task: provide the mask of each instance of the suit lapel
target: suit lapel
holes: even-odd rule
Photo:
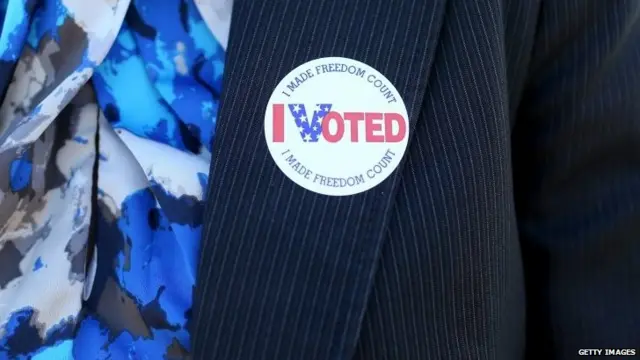
[[[352,0],[288,0],[254,1],[237,0],[234,5],[225,71],[224,91],[219,112],[209,184],[194,308],[194,353],[217,359],[347,359],[353,352],[384,235],[388,212],[392,203],[401,168],[376,188],[355,196],[329,197],[308,192],[285,177],[276,166],[267,149],[263,128],[266,105],[275,86],[290,71],[308,60],[332,56],[353,58],[371,66],[391,80],[405,101],[410,118],[411,129],[415,128],[444,12],[444,0]]]

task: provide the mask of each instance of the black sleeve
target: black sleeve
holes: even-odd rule
[[[638,356],[640,349],[640,0],[542,0],[536,37],[527,84],[513,131],[512,140],[516,200],[525,270],[527,298],[527,353],[529,359],[574,359],[581,348],[635,348]]]

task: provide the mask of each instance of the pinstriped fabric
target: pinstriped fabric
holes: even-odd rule
[[[588,343],[598,348],[640,348],[640,289],[637,285],[640,276],[640,177],[640,2],[632,0],[618,0],[609,2],[589,1],[557,1],[542,3],[541,23],[531,58],[531,81],[525,92],[514,134],[514,173],[516,201],[525,268],[540,270],[526,272],[529,302],[527,330],[530,344],[542,344],[546,346],[530,346],[529,358],[574,358],[576,349]]]
[[[485,7],[476,2],[450,1],[448,6],[428,90],[413,140],[394,205],[370,302],[365,316],[356,359],[517,359],[521,357],[524,340],[524,294],[521,274],[518,270],[520,254],[512,195],[511,162],[509,155],[509,92],[505,91],[504,81],[507,77],[506,52],[501,38],[508,32],[522,32],[523,28],[535,23],[538,4],[518,2],[502,7],[500,3]],[[503,12],[510,12],[507,18],[520,18],[508,30],[502,22]],[[517,44],[526,50],[531,46],[533,33],[528,31],[528,45]],[[512,58],[523,59],[528,55],[513,53]]]
[[[219,114],[245,120],[219,123],[217,140],[225,144],[214,150],[213,175],[221,177],[212,181],[210,217],[219,212],[220,222],[204,229],[205,234],[200,269],[203,293],[216,294],[207,301],[196,305],[197,332],[207,333],[213,340],[201,345],[195,340],[194,347],[202,347],[202,356],[212,353],[219,358],[278,358],[290,354],[294,358],[348,358],[353,350],[383,235],[386,209],[392,200],[388,196],[395,185],[393,181],[361,195],[347,198],[329,198],[305,192],[284,178],[276,169],[267,151],[262,130],[264,107],[273,87],[282,76],[300,63],[321,56],[343,56],[359,59],[381,71],[400,88],[413,119],[417,119],[426,80],[426,73],[438,32],[443,3],[418,1],[372,6],[370,2],[356,1],[345,4],[336,0],[326,1],[313,9],[305,2],[281,2],[267,6],[240,2],[234,5],[234,15],[243,14],[243,23],[232,23],[228,55],[228,81]],[[244,51],[257,51],[258,56],[247,62]],[[395,71],[399,68],[412,68],[422,73]],[[382,37],[371,28],[392,36]],[[244,27],[245,23],[259,24],[254,27]],[[300,301],[303,293],[308,301]],[[208,317],[217,321],[201,321]],[[233,71],[243,71],[239,77]]]
[[[194,306],[193,359],[361,360],[488,359],[571,359],[580,347],[603,346],[632,347],[640,327],[639,294],[631,285],[640,265],[624,253],[638,253],[640,204],[638,101],[640,52],[638,1],[563,0],[427,1],[336,0],[255,2],[239,0],[235,3],[213,159]],[[358,196],[335,198],[308,193],[281,175],[269,155],[262,132],[264,108],[276,83],[290,70],[309,59],[328,56],[352,57],[376,68],[394,83],[403,97],[411,117],[412,137],[402,169],[377,188]],[[616,255],[610,262],[597,261],[603,253]],[[597,291],[603,287],[618,297],[611,299]],[[608,323],[603,308],[615,315]],[[583,197],[575,196],[572,188],[581,188]]]

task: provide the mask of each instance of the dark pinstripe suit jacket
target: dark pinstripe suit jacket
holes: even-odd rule
[[[234,6],[223,98],[220,110],[193,313],[193,357],[206,360],[471,359],[573,359],[581,348],[640,347],[640,0],[237,0]],[[265,106],[276,84],[288,71],[311,59],[330,56],[350,57],[375,67],[395,84],[408,107],[412,136],[402,166],[380,186],[354,197],[330,197],[308,192],[282,175],[268,152],[263,131]]]

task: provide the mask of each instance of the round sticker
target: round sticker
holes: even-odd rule
[[[347,58],[331,57],[313,60],[298,67],[284,77],[274,90],[267,106],[265,118],[265,135],[269,150],[279,169],[293,181],[307,190],[330,196],[344,196],[357,194],[370,189],[381,183],[397,168],[407,147],[409,131],[408,114],[404,103],[394,85],[375,69],[361,62]]]

